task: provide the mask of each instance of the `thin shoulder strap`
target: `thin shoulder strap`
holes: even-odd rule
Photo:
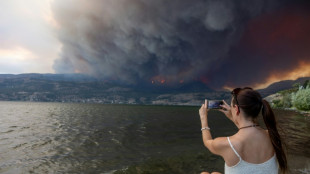
[[[228,136],[227,138],[229,143],[231,147],[234,152],[238,157],[240,159],[242,158],[240,156],[234,148],[233,145],[232,145],[230,140]]]

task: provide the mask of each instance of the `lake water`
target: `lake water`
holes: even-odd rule
[[[180,106],[150,106],[128,105],[80,104],[56,103],[6,102],[0,102],[0,173],[116,173],[194,173],[198,173],[202,171],[218,171],[223,172],[224,162],[220,157],[213,155],[203,146],[200,128],[200,121],[198,113],[198,107]],[[310,118],[292,111],[276,110],[278,116],[279,124],[283,129],[286,142],[288,146],[289,162],[292,173],[310,173]],[[231,135],[237,131],[236,127],[221,113],[213,110],[209,115],[209,123],[214,137]]]

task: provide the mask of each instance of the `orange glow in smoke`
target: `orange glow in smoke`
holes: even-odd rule
[[[202,76],[198,79],[205,84],[208,84],[209,80],[207,77]]]
[[[157,75],[158,76],[153,76],[150,80],[151,83],[154,84],[162,84],[173,85],[177,83],[181,83],[180,84],[184,83],[184,79],[178,75],[177,76],[175,75],[171,76],[173,75],[169,76]],[[182,80],[177,80],[180,79]]]
[[[279,81],[286,80],[295,80],[301,77],[309,77],[310,75],[310,63],[302,62],[300,62],[297,67],[293,71],[289,72],[278,72],[274,74],[273,74],[267,79],[265,83],[260,84],[256,84],[253,86],[257,89],[260,89],[268,87],[271,84]]]
[[[163,76],[158,75],[151,78],[151,83],[154,84],[156,83],[163,84],[167,81],[165,77]]]
[[[308,62],[299,62],[298,66],[293,70],[289,72],[276,72],[270,75],[263,83],[260,83],[249,85],[256,89],[263,89],[267,87],[273,83],[285,80],[295,80],[302,77],[310,77],[310,63]],[[223,88],[231,91],[233,88],[229,86],[224,86]]]

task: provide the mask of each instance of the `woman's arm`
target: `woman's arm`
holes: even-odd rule
[[[206,104],[202,104],[202,105],[199,111],[201,122],[201,128],[208,128],[203,130],[202,131],[202,136],[204,145],[208,148],[208,144],[210,143],[206,143],[210,140],[213,140],[212,136],[209,129],[210,129],[208,125],[207,115],[208,113],[208,109],[206,108]],[[207,103],[207,99],[206,102],[204,103]]]
[[[221,153],[225,144],[225,139],[222,137],[218,137],[220,138],[213,139],[211,133],[209,129],[205,129],[203,130],[202,131],[202,137],[205,147],[209,149],[211,153],[219,155],[221,155]],[[203,103],[199,111],[201,122],[202,129],[203,128],[209,128],[208,125],[208,121],[207,117],[208,115],[207,100],[206,100],[204,105]]]

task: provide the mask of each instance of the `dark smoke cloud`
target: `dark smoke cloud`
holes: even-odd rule
[[[129,84],[149,83],[153,80],[163,79],[170,84],[176,84],[182,80],[186,83],[202,79],[209,82],[211,86],[216,87],[224,85],[233,77],[219,74],[229,73],[229,64],[235,65],[231,56],[239,56],[240,52],[233,50],[242,38],[245,28],[250,21],[260,15],[285,6],[286,1],[254,0],[249,1],[245,0],[234,1],[230,0],[113,0],[55,0],[52,5],[55,18],[59,25],[59,38],[63,45],[60,58],[55,61],[54,68],[58,73],[69,73],[76,72],[89,74],[103,78],[117,80]]]
[[[217,78],[224,79],[220,81],[214,81],[216,86],[247,86],[247,85],[263,83],[271,76],[275,76],[283,79],[288,73],[304,67],[309,67],[310,63],[310,20],[310,10],[309,5],[301,7],[300,5],[282,9],[262,15],[249,22],[238,44],[229,51],[230,58],[222,64],[219,68],[214,70],[211,74],[224,70]],[[310,70],[304,70],[308,72]]]

